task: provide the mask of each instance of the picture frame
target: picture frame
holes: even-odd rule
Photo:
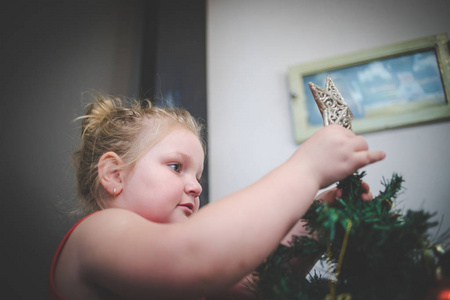
[[[290,94],[290,103],[293,119],[295,138],[298,143],[302,142],[323,126],[322,118],[313,98],[307,83],[312,82],[321,87],[325,87],[325,79],[329,74],[353,113],[352,129],[355,133],[360,134],[425,123],[450,119],[450,73],[449,42],[447,33],[435,35],[368,50],[328,58],[289,67],[288,74]]]

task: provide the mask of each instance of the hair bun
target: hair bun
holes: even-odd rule
[[[82,120],[81,126],[82,134],[83,136],[89,132],[103,126],[100,125],[109,119],[117,110],[117,108],[121,101],[118,99],[100,96],[96,97],[96,101],[94,101],[87,106],[86,114],[78,118]]]

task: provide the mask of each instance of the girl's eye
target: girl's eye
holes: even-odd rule
[[[173,163],[169,165],[170,169],[171,167],[173,171],[178,173],[181,172],[182,166],[180,163]]]

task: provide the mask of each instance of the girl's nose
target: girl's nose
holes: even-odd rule
[[[185,192],[190,195],[194,197],[199,197],[202,191],[202,187],[200,183],[199,183],[197,179],[193,179],[195,180],[191,180],[186,184],[185,188]]]

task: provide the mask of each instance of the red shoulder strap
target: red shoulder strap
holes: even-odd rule
[[[66,234],[63,239],[56,251],[51,264],[49,277],[47,291],[47,299],[50,300],[65,300],[65,298],[57,291],[54,278],[56,265],[60,254],[63,248],[69,237],[75,228],[82,222],[86,219],[86,218],[98,212],[94,212],[78,221]]]

